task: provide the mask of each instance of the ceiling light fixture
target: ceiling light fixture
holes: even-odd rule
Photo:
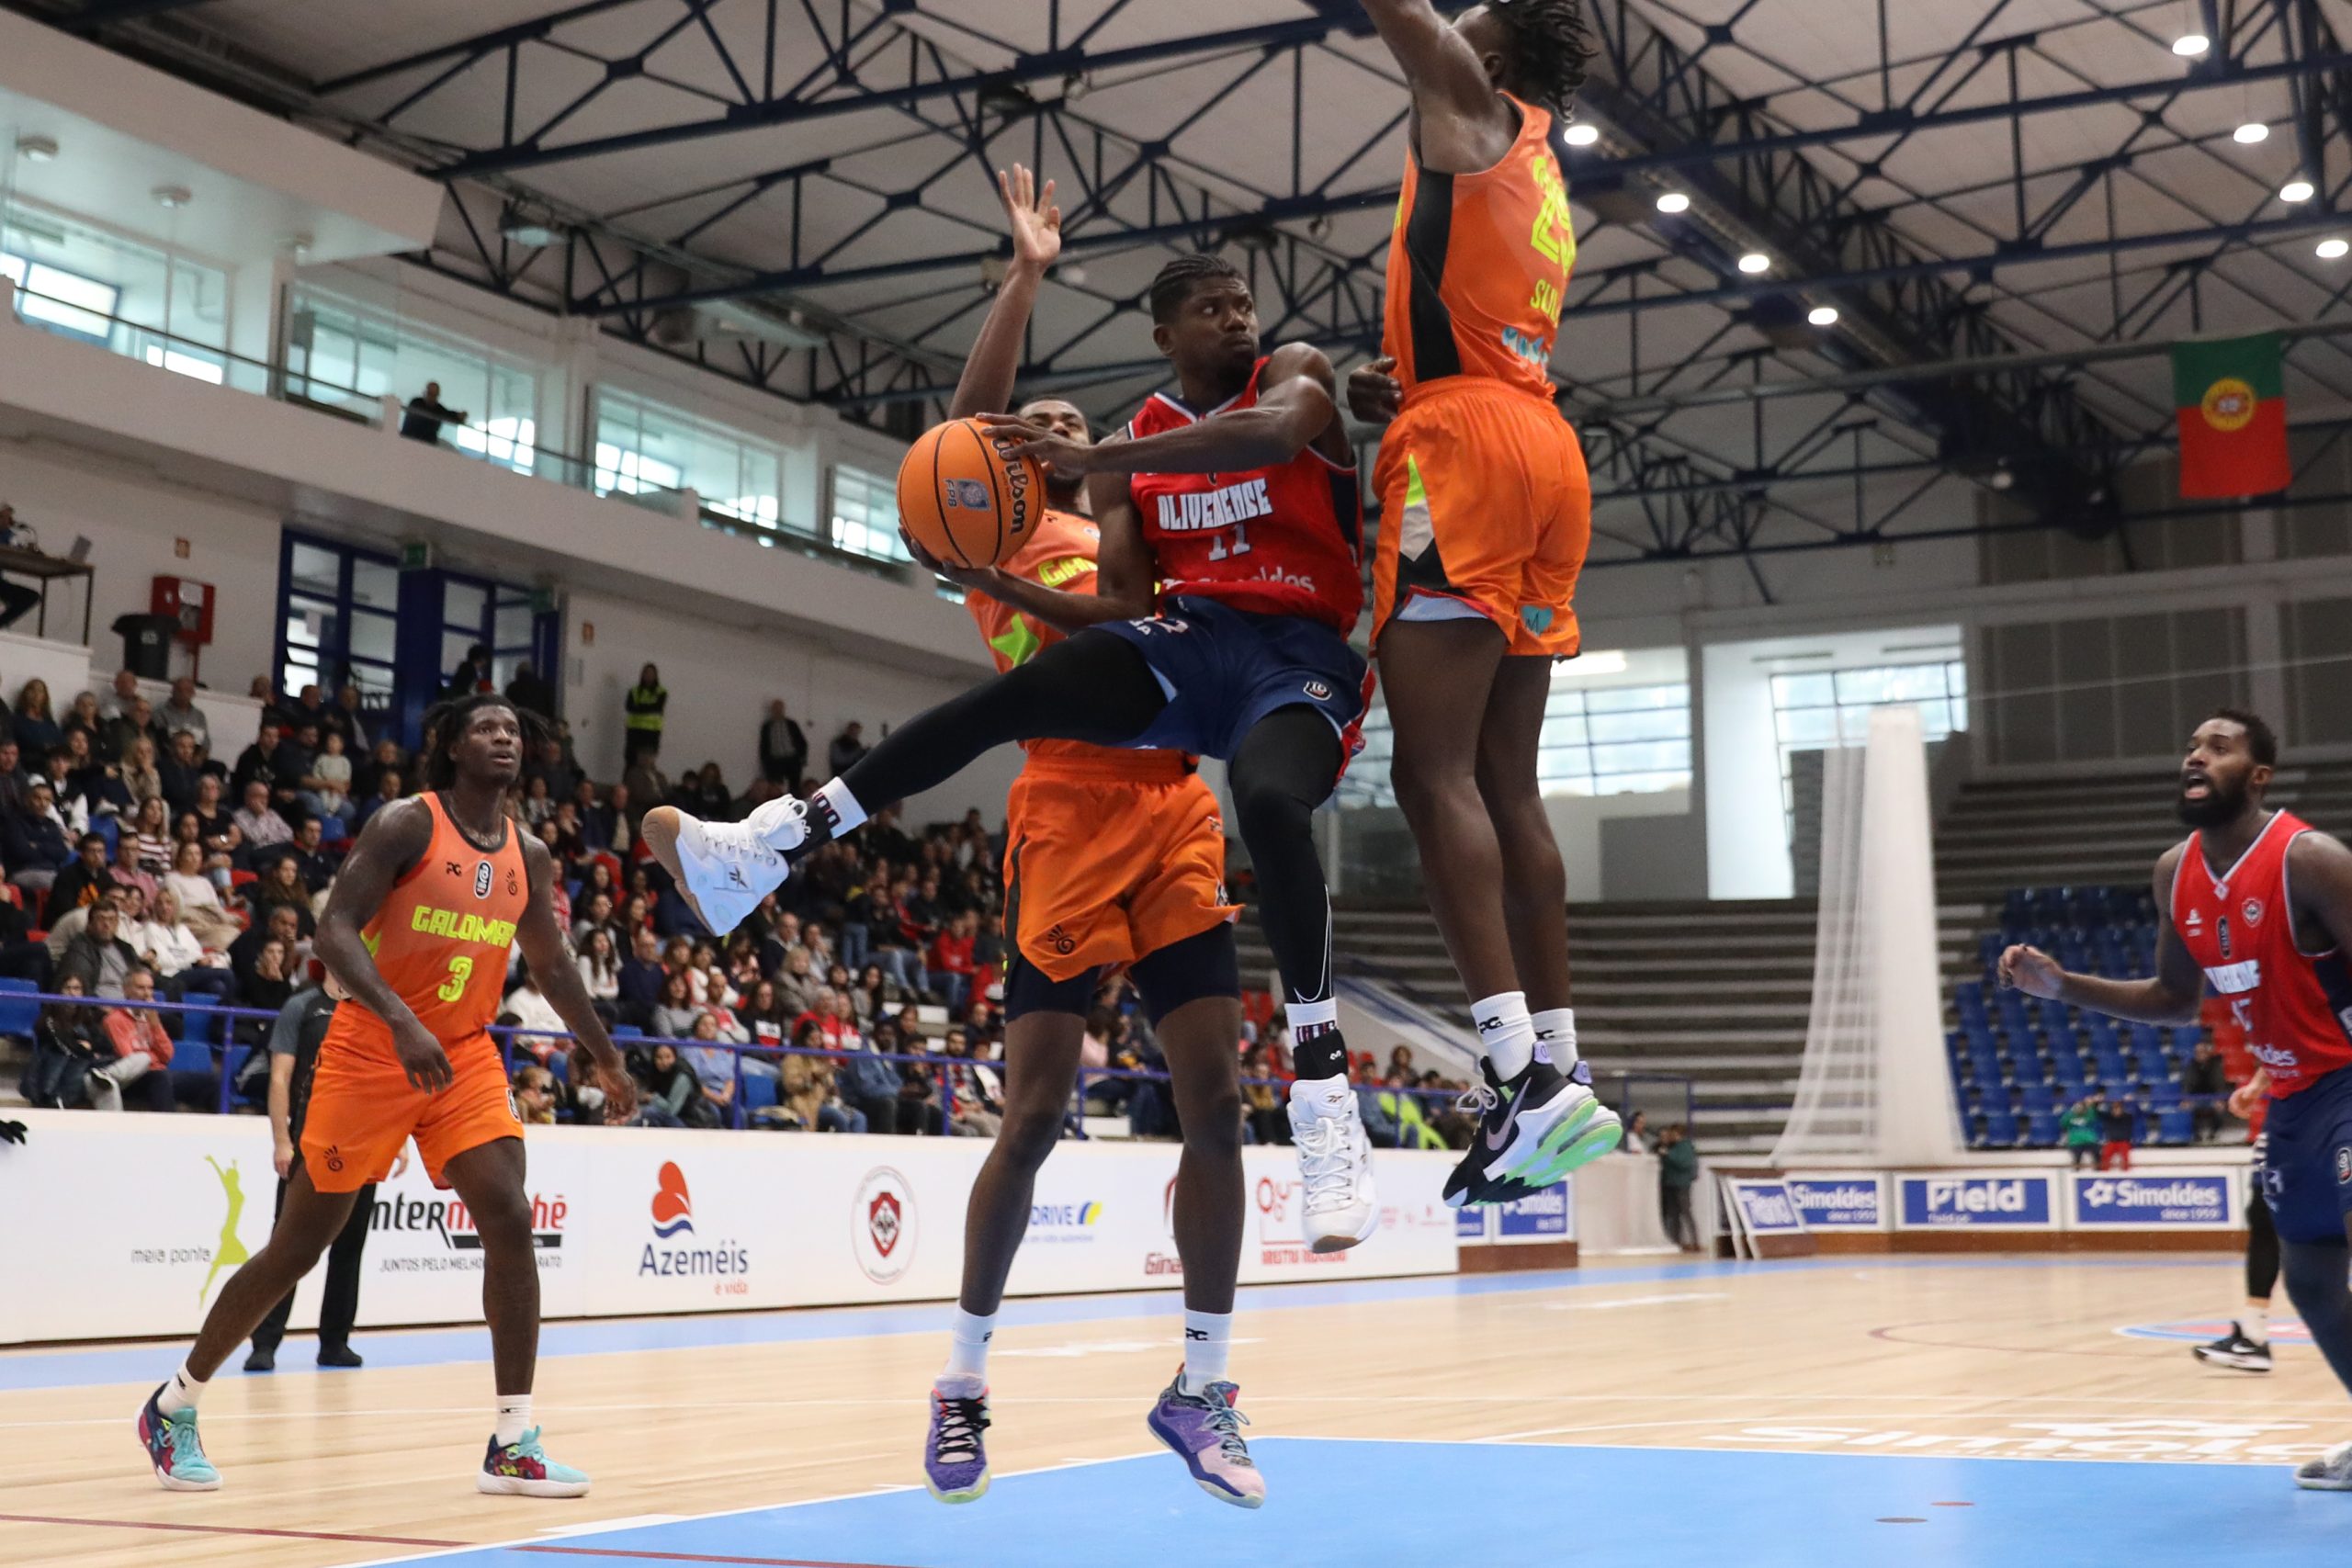
[[[2315,248],[2315,253],[2321,259],[2333,261],[2343,257],[2352,251],[2352,243],[2339,237],[2332,237],[2320,242]]]
[[[1563,132],[1564,139],[1568,145],[1575,147],[1589,147],[1600,140],[1600,132],[1596,127],[1588,123],[1572,123]]]
[[[1679,192],[1667,192],[1658,197],[1656,203],[1657,209],[1660,213],[1670,215],[1679,214],[1687,210],[1690,205],[1690,197]]]
[[[2278,193],[2280,200],[2289,203],[2300,203],[2310,200],[2315,193],[2315,187],[2311,181],[2299,177],[2285,184]]]
[[[2182,58],[2199,58],[2211,50],[2211,39],[2203,33],[2190,32],[2177,37],[2171,45],[2172,53]]]
[[[16,144],[16,151],[27,163],[44,164],[55,160],[59,152],[59,145],[52,138],[37,135],[27,135],[18,139]]]
[[[1836,324],[1839,319],[1839,312],[1835,306],[1822,305],[1812,308],[1807,316],[1808,322],[1816,327],[1828,327]]]
[[[1737,262],[1738,271],[1752,276],[1761,274],[1769,270],[1771,265],[1770,257],[1759,252],[1750,252],[1740,256]]]
[[[2233,140],[2241,145],[2254,145],[2266,141],[2270,133],[2267,123],[2259,121],[2249,121],[2237,127],[2233,133]]]
[[[167,209],[175,210],[189,205],[193,199],[192,194],[186,186],[157,186],[151,192],[152,197],[161,206]]]

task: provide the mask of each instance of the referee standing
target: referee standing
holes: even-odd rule
[[[283,1004],[267,1042],[270,1069],[267,1105],[275,1143],[277,1209],[282,1210],[288,1180],[297,1161],[319,1052],[337,1004],[320,964],[313,960],[311,981]],[[375,1187],[372,1183],[358,1190],[348,1222],[328,1249],[316,1364],[328,1368],[357,1368],[364,1360],[348,1344],[356,1315],[362,1258],[372,1217]],[[292,1310],[294,1292],[291,1289],[256,1329],[243,1370],[248,1372],[271,1372]],[[405,1148],[391,1169],[396,1178],[406,1166]]]

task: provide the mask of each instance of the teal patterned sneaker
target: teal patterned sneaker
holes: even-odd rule
[[[541,1429],[536,1427],[526,1431],[514,1444],[500,1445],[493,1435],[488,1446],[484,1463],[476,1477],[477,1492],[489,1495],[573,1499],[589,1494],[591,1480],[581,1472],[548,1460],[540,1442]]]
[[[160,1412],[157,1401],[163,1390],[160,1386],[142,1407],[136,1424],[138,1434],[161,1486],[173,1491],[205,1492],[220,1490],[221,1477],[204,1454],[198,1432],[196,1410],[192,1405],[166,1417]]]
[[[1238,1387],[1230,1382],[1209,1382],[1199,1396],[1184,1394],[1181,1367],[1176,1380],[1164,1392],[1147,1420],[1153,1436],[1185,1461],[1196,1483],[1212,1496],[1235,1506],[1253,1509],[1263,1505],[1266,1484],[1248,1451],[1238,1428],[1248,1421],[1232,1404]]]

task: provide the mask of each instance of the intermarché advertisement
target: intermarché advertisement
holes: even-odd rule
[[[550,1318],[949,1298],[957,1286],[966,1197],[988,1146],[982,1140],[552,1127],[529,1135],[527,1184],[544,1312]],[[226,1277],[266,1241],[276,1186],[267,1125],[258,1118],[154,1118],[27,1111],[28,1144],[0,1150],[0,1258],[50,1260],[43,1290],[0,1290],[0,1343],[192,1333]],[[1174,1288],[1182,1279],[1171,1225],[1177,1145],[1066,1143],[1042,1170],[1011,1290],[1017,1293]],[[1316,1256],[1302,1244],[1299,1177],[1290,1149],[1247,1149],[1250,1211],[1241,1277],[1248,1283],[1453,1272],[1457,1263],[1453,1215],[1439,1201],[1450,1156],[1385,1151],[1374,1156],[1385,1224],[1373,1241],[1345,1253]],[[363,1267],[363,1325],[479,1321],[482,1251],[471,1214],[414,1164],[378,1190]],[[295,1327],[315,1323],[317,1272],[297,1294]]]

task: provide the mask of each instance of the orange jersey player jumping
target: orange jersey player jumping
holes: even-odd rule
[[[1257,1507],[1265,1488],[1242,1443],[1226,1371],[1246,1207],[1238,1134],[1238,967],[1224,878],[1224,832],[1216,798],[1181,751],[1112,749],[1046,739],[1027,743],[1028,759],[1009,796],[1005,875],[1010,969],[1005,986],[1007,1102],[1003,1126],[970,1193],[962,1286],[949,1359],[931,1393],[932,1422],[924,1456],[929,1488],[945,1502],[971,1501],[988,1487],[986,1358],[1009,1270],[1026,1228],[1035,1172],[1059,1139],[1097,985],[1124,965],[1136,980],[1168,1063],[1185,1140],[1174,1193],[1174,1223],[1187,1305],[1182,1367],[1148,1417],[1151,1428],[1213,1497]],[[1062,634],[1017,606],[1023,583],[1063,592],[1093,593],[1100,538],[1081,513],[1082,479],[1049,476],[1049,509],[1035,535],[997,570],[953,572],[1001,672],[1021,663]],[[1060,249],[1059,211],[1025,168],[999,178],[1012,231],[1016,260],[968,359],[951,410],[955,417],[1005,411],[1012,400],[1021,343],[1041,279]],[[1037,399],[1020,408],[1023,417],[1076,443],[1091,438],[1086,417],[1068,401]]]
[[[1351,378],[1351,403],[1360,418],[1388,421],[1374,475],[1381,502],[1374,637],[1393,728],[1392,783],[1416,839],[1431,909],[1471,1002],[1483,1061],[1482,1128],[1445,1188],[1451,1204],[1501,1201],[1546,1184],[1617,1145],[1617,1117],[1597,1102],[1577,1055],[1570,994],[1564,866],[1541,799],[1536,765],[1555,659],[1575,657],[1581,643],[1573,599],[1591,535],[1591,490],[1577,437],[1557,411],[1549,367],[1577,247],[1556,138],[1593,51],[1579,0],[1487,0],[1448,25],[1427,0],[1365,0],[1365,7],[1412,92],[1407,164],[1387,265],[1384,358]]]
[[[487,1032],[502,1003],[510,951],[518,945],[548,999],[591,1052],[609,1121],[627,1121],[636,1100],[632,1082],[596,1015],[553,907],[553,857],[503,812],[504,794],[519,774],[526,729],[520,714],[503,698],[480,694],[447,705],[427,716],[426,792],[372,816],[336,879],[318,931],[318,953],[343,993],[319,1052],[301,1144],[269,1242],[225,1284],[181,1371],[145,1403],[137,1425],[151,1466],[167,1490],[216,1490],[221,1483],[197,1435],[197,1404],[209,1379],[344,1230],[358,1190],[383,1179],[412,1138],[435,1185],[458,1192],[481,1240],[484,1311],[492,1339],[497,1398],[493,1434],[475,1484],[484,1494],[556,1497],[584,1495],[589,1478],[546,1457],[530,1414],[539,1318],[538,1278],[520,1125],[498,1044]]]

